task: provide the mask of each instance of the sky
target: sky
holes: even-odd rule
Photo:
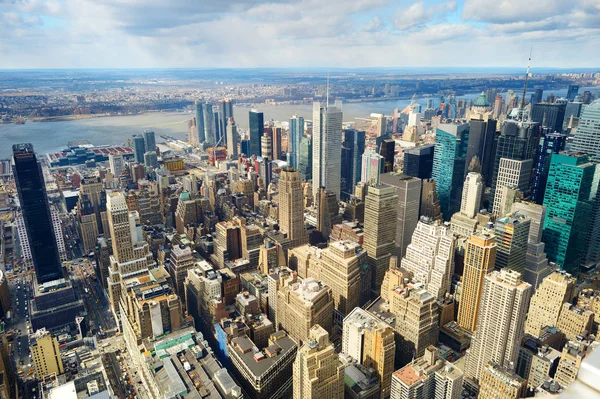
[[[0,69],[43,68],[164,68],[333,67],[512,67],[525,65],[532,46],[532,67],[589,68],[600,67],[598,40],[600,36],[600,0],[270,0],[0,0]]]

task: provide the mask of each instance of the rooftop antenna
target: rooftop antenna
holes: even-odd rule
[[[521,100],[520,108],[523,109],[525,108],[525,99],[528,81],[528,76],[529,78],[531,60],[532,50],[532,45],[530,49],[530,54],[529,56],[527,69],[524,86],[523,92],[523,96]]]

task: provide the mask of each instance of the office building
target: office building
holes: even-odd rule
[[[37,374],[40,379],[53,374],[56,376],[60,375],[64,373],[64,369],[57,338],[52,336],[46,329],[40,329],[30,336],[30,344],[29,348]]]
[[[328,331],[332,331],[333,311],[333,298],[331,288],[316,279],[310,277],[298,282],[288,278],[280,278],[280,282],[277,289],[276,298],[276,328],[285,330],[289,336],[299,343],[309,344],[311,330],[316,324]]]
[[[419,178],[411,177],[407,175],[398,173],[384,173],[380,178],[383,185],[388,185],[395,188],[396,194],[398,198],[398,203],[396,209],[396,232],[395,236],[396,256],[401,259],[405,254],[406,249],[410,243],[412,235],[417,225],[419,218],[419,211],[421,196],[421,181]]]
[[[397,371],[393,373],[390,399],[459,399],[461,396],[463,380],[463,375],[462,371],[450,363],[439,357],[437,348],[431,347],[426,348],[424,355]]]
[[[467,174],[463,188],[460,212],[469,218],[474,218],[479,212],[484,189],[485,188],[483,179],[481,174],[475,172],[471,172]]]
[[[341,166],[341,188],[342,198],[346,199],[353,195],[355,186],[361,179],[362,155],[365,150],[365,132],[360,130],[350,129],[346,129],[344,132],[344,140],[342,143]]]
[[[419,216],[424,216],[429,218],[433,220],[442,220],[442,215],[441,211],[440,204],[437,193],[436,182],[430,178],[429,180],[422,180],[421,202]]]
[[[167,271],[169,272],[175,291],[180,298],[185,298],[185,293],[184,282],[188,274],[188,270],[192,269],[195,266],[196,260],[190,247],[182,244],[172,246],[170,253],[170,260],[167,264]],[[185,308],[185,303],[183,307]]]
[[[233,104],[231,99],[224,99],[218,102],[219,108],[218,112],[219,116],[219,140],[222,140],[223,143],[227,140],[225,138],[228,126],[233,122]]]
[[[479,385],[480,386],[478,399],[517,399],[526,397],[527,391],[527,381],[513,372],[501,366],[494,362],[490,362],[483,369]]]
[[[559,133],[546,133],[541,136],[536,154],[531,182],[531,193],[530,198],[532,202],[539,204],[543,203],[552,154],[557,154],[565,149],[566,143],[567,135]]]
[[[203,144],[206,140],[205,130],[204,115],[203,102],[199,100],[195,101],[196,136],[194,141],[196,145]]]
[[[525,333],[535,337],[539,337],[544,326],[556,326],[558,322],[563,303],[569,302],[573,299],[576,279],[566,272],[556,271],[544,279],[535,292],[531,299],[527,321],[525,325]]]
[[[529,232],[531,221],[527,216],[518,213],[510,214],[497,220],[494,226],[497,247],[495,267],[498,270],[506,268],[517,271],[522,274],[525,269]]]
[[[371,367],[375,369],[380,383],[381,391],[381,397],[385,397],[389,395],[391,386],[392,374],[394,370],[396,347],[393,329],[383,321],[366,311],[357,307],[350,312],[343,320],[342,353],[349,356],[360,364],[366,367]]]
[[[396,235],[396,226],[389,223],[394,223],[397,217],[398,197],[394,188],[389,186],[380,185],[376,186],[370,186],[365,201],[365,223],[364,228],[365,236],[363,248],[367,251],[369,265],[372,275],[372,288],[373,292],[379,293],[380,287],[389,264],[389,260],[391,256],[396,254],[396,250],[394,242]]]
[[[134,158],[135,162],[139,164],[143,164],[144,162],[144,154],[146,151],[146,147],[145,143],[144,136],[140,135],[134,135],[133,137],[134,153]]]
[[[562,132],[562,130],[565,114],[566,106],[566,102],[557,102],[553,103],[541,102],[540,103],[534,104],[531,109],[531,120],[540,124],[542,128],[548,128],[552,132]]]
[[[533,355],[527,378],[529,388],[534,389],[543,384],[546,380],[554,375],[558,365],[561,356],[561,352],[551,347],[545,345],[539,348],[537,353]]]
[[[312,140],[313,152],[312,167],[313,195],[317,193],[319,187],[325,187],[326,190],[334,193],[337,199],[340,199],[341,165],[341,155],[342,121],[343,115],[340,107],[314,102],[313,105],[313,123]]]
[[[217,134],[216,129],[219,122],[215,123],[215,115],[213,109],[212,104],[208,103],[204,103],[202,106],[203,121],[204,133],[205,142],[216,147],[217,143]]]
[[[158,168],[158,158],[156,152],[157,151],[149,151],[144,154],[144,164],[146,167],[150,167],[155,169]]]
[[[475,334],[471,342],[471,346],[467,354],[465,369],[465,378],[481,383],[485,368],[490,361],[500,364],[516,363],[520,343],[523,336],[524,325],[531,294],[531,285],[522,281],[520,273],[513,270],[503,269],[486,275],[480,301]]]
[[[522,121],[518,119],[508,119],[503,122],[500,134],[497,139],[495,158],[493,167],[492,180],[489,198],[495,198],[496,188],[500,189],[497,182],[501,159],[503,158],[521,161],[534,159],[538,144],[539,130],[540,128],[538,123],[529,121]]]
[[[577,96],[579,88],[579,85],[573,84],[569,84],[567,94],[567,98],[569,102],[573,102]]]
[[[495,237],[488,232],[483,232],[472,236],[467,240],[465,248],[463,282],[457,320],[460,327],[472,333],[474,332],[476,328],[484,281],[485,276],[494,269],[497,248]]]
[[[110,170],[115,178],[118,179],[126,169],[125,164],[125,162],[122,154],[110,154],[109,157],[109,166]]]
[[[524,160],[524,161],[502,158],[499,165],[498,174],[496,177],[496,189],[493,203],[492,212],[499,217],[504,216],[506,211],[511,208],[506,203],[513,205],[511,201],[504,198],[507,192],[500,188],[507,187],[514,189],[521,193],[523,198],[527,198],[529,196],[533,159]]]
[[[300,141],[300,144],[298,158],[298,170],[302,176],[303,180],[308,181],[312,179],[312,167],[313,163],[312,161],[313,151],[312,142],[312,138],[307,136],[303,136]]]
[[[263,136],[264,132],[264,117],[263,113],[256,110],[250,110],[249,113],[249,127],[250,153],[245,155],[249,157],[254,155],[259,156],[261,153],[261,140]]]
[[[367,148],[362,156],[361,181],[365,182],[371,185],[378,185],[380,182],[380,176],[384,169],[384,158],[380,155]]]
[[[156,152],[156,147],[155,132],[150,130],[145,130],[143,133],[144,140],[145,146],[145,151],[143,152]]]
[[[402,268],[413,274],[413,281],[425,284],[426,290],[438,299],[443,299],[446,294],[450,293],[450,289],[454,266],[455,240],[449,227],[438,222],[425,219],[419,221],[413,233],[411,242],[407,248],[406,253],[401,262]]]
[[[571,149],[577,152],[587,153],[592,161],[600,162],[600,99],[594,101],[583,109],[577,126],[577,131],[575,135]]]
[[[383,138],[388,136],[382,136],[382,140],[378,139],[376,143],[379,147],[379,155],[381,155],[384,163],[382,172],[388,173],[394,171],[395,161],[395,140],[388,138]]]
[[[305,125],[303,116],[294,115],[289,121],[288,149],[289,156],[288,163],[291,167],[298,168],[299,166],[300,143],[302,138],[304,137],[304,129]]]
[[[430,179],[432,175],[434,151],[435,147],[433,144],[427,144],[425,145],[405,150],[404,153],[403,174],[421,179]]]
[[[261,153],[262,158],[274,159],[273,156],[273,144],[272,133],[271,128],[267,128],[261,138]]]
[[[95,248],[97,238],[99,234],[97,221],[93,206],[87,195],[80,195],[80,198],[78,202],[76,219],[77,223],[78,233],[82,243],[84,251],[87,254]]]
[[[293,372],[293,366],[297,353],[297,343],[283,331],[279,331],[270,335],[267,347],[255,350],[255,343],[245,336],[233,338],[227,345],[227,351],[233,365],[233,372],[240,383],[244,392],[244,397],[251,399],[266,399],[276,397],[284,397],[292,394]]]
[[[227,123],[226,132],[226,141],[227,153],[228,157],[234,159],[238,157],[238,152],[239,136],[237,130],[237,126],[233,120],[231,120]]]
[[[486,98],[480,95],[474,104],[470,112],[468,145],[466,159],[466,166],[470,165],[476,156],[481,166],[481,173],[484,178],[486,186],[490,186],[492,179],[495,144],[494,142],[496,134],[497,122],[493,117],[490,105]]]
[[[30,249],[37,282],[43,284],[63,277],[61,261],[45,184],[40,161],[38,159],[31,144],[15,144],[13,148],[13,173],[21,207],[26,234]]]
[[[280,231],[285,234],[290,241],[290,248],[308,243],[308,235],[304,223],[304,207],[302,193],[302,180],[298,171],[288,167],[281,170],[278,188],[279,192],[278,196],[279,206],[279,223]]]
[[[449,220],[452,215],[460,209],[461,197],[466,168],[466,158],[468,146],[469,128],[468,124],[465,123],[461,124],[440,124],[436,130],[433,170],[432,171],[432,179],[436,181],[437,192],[440,203],[441,211],[445,220]]]
[[[544,205],[547,209],[542,240],[546,245],[546,251],[549,261],[553,262],[568,271],[576,270],[588,261],[593,261],[597,259],[599,240],[597,232],[598,227],[598,183],[600,179],[600,169],[596,163],[591,162],[589,156],[581,153],[564,152],[552,155],[544,201]]]
[[[576,379],[583,359],[586,355],[587,349],[585,345],[579,342],[570,341],[564,346],[554,378],[561,386],[566,387],[572,384]]]
[[[594,313],[585,309],[577,307],[569,302],[562,304],[556,327],[564,333],[567,340],[576,340],[578,336],[585,336],[591,332],[594,319]]]
[[[293,399],[299,399],[344,398],[344,367],[334,349],[333,345],[329,340],[329,334],[323,327],[316,325],[310,329],[310,336],[305,344],[299,348],[293,367]]]

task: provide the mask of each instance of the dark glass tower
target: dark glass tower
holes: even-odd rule
[[[310,137],[304,136],[301,138],[298,157],[298,170],[302,176],[304,180],[312,180],[312,159],[313,151],[312,138]]]
[[[249,113],[249,128],[250,138],[249,136],[250,144],[250,154],[246,154],[248,157],[253,155],[260,156],[261,154],[261,139],[264,133],[264,118],[263,113],[252,109]]]
[[[539,123],[527,121],[522,121],[514,119],[507,119],[503,124],[500,136],[498,137],[494,163],[494,171],[492,177],[492,181],[491,190],[489,198],[495,198],[495,193],[501,158],[504,158],[523,161],[523,160],[534,159],[536,153],[539,140]]]
[[[202,143],[206,140],[205,138],[204,117],[203,104],[200,100],[195,102],[196,114],[196,125],[197,143]]]
[[[557,154],[565,149],[566,143],[567,135],[559,133],[549,133],[545,132],[540,139],[534,163],[534,170],[532,174],[531,189],[531,201],[541,205],[543,204],[545,191],[548,177],[548,173],[550,165],[550,161],[552,154]]]
[[[145,145],[145,152],[156,152],[156,144],[155,135],[154,131],[147,130],[143,133]]]
[[[348,129],[344,131],[344,141],[342,142],[341,169],[341,194],[342,198],[346,199],[353,195],[355,185],[360,180],[361,174],[361,169],[362,155],[365,149],[365,131],[361,131],[353,129]]]
[[[146,151],[145,141],[143,136],[139,135],[134,135],[133,137],[134,151],[134,158],[137,163],[142,164],[144,163],[144,154]]]
[[[62,278],[62,268],[55,236],[41,165],[34,152],[32,144],[26,143],[13,145],[13,171],[26,230],[32,255],[33,263],[37,280],[40,284]]]
[[[435,146],[432,144],[428,144],[423,146],[410,149],[404,151],[404,164],[403,173],[410,176],[422,179],[430,179],[432,175],[434,150]]]
[[[486,120],[480,119],[471,119],[469,123],[470,127],[467,152],[467,161],[466,159],[467,168],[471,163],[472,159],[476,156],[478,157],[481,165],[481,172],[487,186],[491,185],[493,171],[494,157],[493,152],[497,121],[491,118]]]
[[[565,117],[566,103],[562,102],[563,103],[537,103],[532,106],[531,117],[532,121],[540,123],[542,127],[548,127],[554,132],[562,132],[563,122]]]
[[[390,138],[384,138],[379,146],[379,155],[383,156],[384,160],[384,169],[382,173],[392,172],[394,169],[395,145],[395,141]]]

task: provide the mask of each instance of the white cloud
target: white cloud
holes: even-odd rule
[[[394,24],[396,28],[402,31],[421,26],[438,18],[442,18],[451,12],[456,11],[457,7],[456,1],[450,1],[432,5],[427,8],[424,1],[420,1],[413,4],[406,9],[402,8],[397,11],[394,18]]]

